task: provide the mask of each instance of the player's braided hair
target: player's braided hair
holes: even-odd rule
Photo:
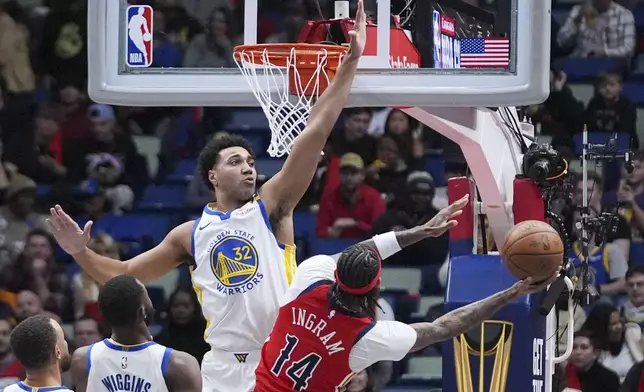
[[[338,260],[337,267],[337,278],[345,285],[351,288],[361,288],[366,286],[375,279],[380,270],[380,258],[376,250],[365,245],[357,244],[346,249],[341,255]],[[352,315],[365,315],[375,319],[377,304],[380,290],[378,285],[364,295],[349,294],[343,290],[335,282],[330,300],[330,304],[332,308],[336,308]]]

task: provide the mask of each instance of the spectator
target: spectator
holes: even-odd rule
[[[97,321],[89,316],[82,316],[74,322],[74,342],[76,347],[81,347],[88,346],[92,344],[96,343],[102,340],[104,338],[100,332],[99,325]]]
[[[587,189],[588,205],[592,207],[595,211],[605,211],[602,205],[602,201],[604,194],[604,182],[602,176],[598,173],[594,171],[588,171],[587,176]],[[631,241],[631,232],[629,224],[622,216],[618,215],[617,227],[615,232],[611,234],[608,240],[614,247],[619,247],[627,260],[629,261]],[[573,193],[573,203],[578,206],[583,205],[583,185],[582,178],[578,176],[575,182],[575,187]],[[567,229],[569,233],[573,231],[572,224],[572,219],[573,209],[569,209],[562,212],[567,224]]]
[[[105,217],[110,216],[113,209],[110,202],[107,198],[104,190],[100,189],[96,181],[92,181],[90,180],[83,183],[75,189],[76,200],[80,202],[83,214],[78,217],[78,222],[86,222],[89,220],[96,222]]]
[[[9,344],[9,338],[15,322],[11,319],[5,318],[0,318],[0,389],[22,380],[24,373],[22,366],[13,354]]]
[[[622,167],[622,178],[619,184],[619,189],[615,192],[607,192],[604,202],[604,206],[618,207],[617,213],[624,218],[631,228],[631,234],[632,242],[639,243],[644,242],[644,155],[640,152],[635,152],[632,157],[634,170],[630,173],[627,173],[626,169]]]
[[[48,87],[52,86],[57,81],[71,76],[86,80],[87,76],[87,0],[69,0],[67,1],[57,1],[53,2],[51,9],[44,22],[42,34],[41,46],[38,51],[40,74],[46,75],[45,82]]]
[[[13,132],[21,126],[25,118],[29,118],[33,103],[35,86],[35,78],[30,59],[30,50],[29,46],[30,34],[26,26],[11,17],[5,8],[11,5],[3,1],[0,5],[0,51],[0,84],[6,89],[5,106],[3,124],[6,131]]]
[[[88,275],[84,272],[80,271],[73,276],[71,285],[74,295],[75,317],[79,318],[86,314],[91,316],[97,320],[101,320],[97,316],[98,312],[97,303],[99,291],[98,284]],[[114,241],[112,237],[104,233],[100,233],[93,236],[88,246],[88,248],[100,255],[117,260],[121,260],[119,244]]]
[[[368,165],[376,159],[377,143],[376,139],[366,133],[367,131],[373,114],[369,108],[350,108],[345,110],[344,115],[344,128],[341,132],[332,132],[329,142],[332,154],[336,156],[341,156],[349,152],[352,152],[360,155],[364,162]]]
[[[386,119],[385,126],[384,135],[391,137],[397,144],[402,158],[409,167],[413,170],[423,170],[425,165],[425,147],[421,139],[422,133],[422,129],[418,127],[418,122],[414,119],[399,109],[392,109]]]
[[[363,238],[371,229],[374,221],[385,212],[385,203],[379,192],[364,183],[365,173],[363,160],[357,153],[347,153],[340,159],[340,186],[326,193],[322,199],[318,216],[316,231],[318,237],[345,238]]]
[[[52,105],[46,105],[39,110],[34,121],[33,133],[26,132],[26,135],[15,135],[8,147],[5,156],[8,161],[16,165],[21,174],[29,177],[40,184],[52,184],[65,178],[68,170],[62,163],[63,157],[62,135],[60,133],[60,108]]]
[[[632,12],[611,0],[587,0],[583,3],[573,7],[564,26],[558,31],[557,41],[561,48],[573,47],[572,56],[579,57],[611,57],[629,60],[635,49],[635,24]]]
[[[631,367],[628,372],[623,382],[619,391],[622,392],[639,392],[644,390],[644,361],[640,361]]]
[[[636,363],[644,359],[644,355],[640,346],[641,330],[637,324],[629,323],[625,324],[621,319],[619,312],[614,306],[604,303],[598,303],[593,307],[588,316],[583,328],[591,333],[594,339],[595,347],[599,351],[598,360],[602,365],[616,373],[622,381],[630,368]]]
[[[44,217],[34,212],[33,208],[35,201],[36,185],[34,181],[27,177],[16,173],[12,178],[6,193],[7,204],[0,207],[0,245],[9,251],[10,256],[19,254],[24,246],[27,235],[32,228],[35,229],[50,230],[46,222]]]
[[[61,320],[61,322],[70,322],[75,320],[73,301],[73,294],[70,277],[64,265],[60,264],[56,264],[52,273],[49,279],[49,286],[50,296],[45,305],[45,309],[57,315]]]
[[[628,298],[620,309],[620,312],[625,321],[625,322],[638,324],[640,327],[644,326],[644,266],[640,265],[635,265],[630,268],[626,274],[626,289]]]
[[[426,172],[413,172],[408,177],[405,186],[400,190],[400,194],[390,208],[374,222],[371,235],[380,234],[390,231],[398,231],[411,228],[428,221],[439,212],[432,205],[435,189],[431,175]],[[440,237],[425,239],[405,248],[388,259],[388,264],[394,266],[415,266],[423,269],[423,292],[440,294],[442,289],[438,279],[438,270],[448,254],[449,237],[447,233]]]
[[[13,292],[29,291],[35,293],[39,298],[40,304],[47,304],[46,308],[55,310],[56,306],[48,301],[52,300],[50,287],[51,279],[56,267],[56,263],[53,254],[53,239],[45,230],[34,229],[27,235],[25,248],[17,257],[13,263],[12,267],[3,272],[3,278],[8,289]]]
[[[631,140],[630,147],[636,150],[639,146],[639,142],[636,127],[636,108],[630,99],[622,94],[622,78],[619,73],[611,72],[603,72],[598,75],[595,87],[595,94],[588,104],[586,111],[586,122],[589,132],[616,132],[628,134]]]
[[[71,177],[74,181],[94,180],[105,193],[115,212],[120,212],[131,208],[134,198],[133,187],[139,189],[147,184],[147,167],[144,158],[139,155],[131,138],[123,134],[117,129],[115,113],[110,106],[96,104],[89,107],[89,115],[91,123],[91,136],[82,143],[78,144],[74,151],[70,151],[67,166],[76,170]]]
[[[187,48],[183,62],[183,67],[200,68],[220,68],[235,67],[233,56],[233,49],[236,44],[237,32],[235,28],[232,24],[233,18],[230,10],[225,7],[220,7],[213,10],[210,15],[207,23],[205,32],[194,37]]]
[[[27,318],[34,315],[42,313],[43,311],[42,303],[36,294],[30,291],[25,290],[18,293],[16,299],[15,312],[16,322],[18,323]]]
[[[84,79],[74,75],[58,79],[54,91],[54,101],[59,104],[55,107],[59,110],[61,135],[64,142],[75,142],[87,137],[89,133],[89,120],[87,114],[87,98],[83,92],[86,90]]]
[[[566,156],[570,156],[574,155],[574,147],[573,134],[582,132],[584,123],[584,109],[582,103],[575,98],[570,88],[567,84],[567,75],[562,71],[556,68],[551,68],[550,73],[550,93],[546,101],[540,104],[532,105],[528,107],[527,113],[532,119],[533,123],[540,125],[541,133],[552,137],[552,146]]]
[[[178,37],[174,37],[167,29],[165,11],[156,8],[153,17],[154,40],[153,43],[153,67],[181,67],[182,55],[179,47],[175,43]]]
[[[620,248],[610,243],[605,243],[600,246],[591,246],[595,244],[595,233],[589,233],[588,238],[591,245],[589,252],[588,267],[595,278],[595,285],[598,293],[608,296],[614,296],[625,292],[625,277],[628,267],[628,263],[623,253]],[[583,273],[582,263],[583,257],[581,250],[581,212],[577,210],[572,214],[573,230],[572,234],[575,240],[572,245],[572,252],[571,257],[578,273]],[[591,217],[596,217],[598,212],[592,207],[588,209]]]
[[[201,363],[204,355],[210,350],[210,346],[204,341],[203,337],[206,327],[206,322],[202,315],[200,305],[194,290],[179,288],[169,297],[169,306],[168,323],[161,333],[155,340],[158,343],[167,347],[186,352],[192,355]]]
[[[379,141],[376,160],[371,163],[366,170],[367,182],[380,192],[386,195],[387,202],[391,202],[399,191],[403,189],[408,175],[410,171],[401,154],[399,146],[393,138],[389,136],[382,136]]]
[[[618,392],[620,384],[619,378],[615,373],[604,366],[598,360],[599,350],[593,337],[592,332],[583,330],[576,333],[574,338],[573,351],[569,361],[565,367],[565,381],[568,388],[564,391],[601,392]]]

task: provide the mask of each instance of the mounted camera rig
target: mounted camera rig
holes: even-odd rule
[[[575,301],[584,305],[590,304],[594,299],[595,295],[589,291],[590,270],[588,267],[590,238],[594,238],[595,245],[599,245],[607,240],[610,235],[616,231],[618,220],[617,214],[598,211],[592,217],[588,192],[588,161],[612,161],[620,159],[624,159],[626,170],[630,173],[633,169],[631,151],[619,151],[617,145],[617,133],[610,136],[604,144],[594,144],[588,143],[588,131],[584,128],[582,139],[582,207],[577,207],[581,214],[581,219],[576,228],[581,231],[581,247],[580,258],[583,264],[581,273],[582,283],[581,289],[575,290],[572,297]],[[566,180],[568,165],[564,158],[548,144],[537,145],[533,144],[523,158],[523,173],[540,187],[544,196],[545,203],[546,217],[555,223],[560,233],[566,251],[570,249],[571,241],[562,219],[551,210],[552,201],[556,198],[562,198],[568,203],[571,199],[572,184]],[[565,292],[567,288],[564,280],[570,266],[566,252],[562,263],[564,267],[559,278],[551,285],[543,299],[539,310],[541,314],[547,315],[562,295],[568,296]]]

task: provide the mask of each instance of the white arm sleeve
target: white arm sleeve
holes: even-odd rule
[[[409,352],[416,342],[417,338],[417,333],[411,326],[397,321],[378,321],[373,328],[362,337],[353,347],[350,353],[349,360],[350,369],[354,372],[358,372],[379,361],[400,361]]]
[[[314,283],[323,280],[328,280],[335,281],[335,271],[337,266],[336,262],[331,256],[325,255],[316,255],[304,261],[299,265],[289,288],[280,302],[280,307],[292,301],[300,295],[300,293]]]

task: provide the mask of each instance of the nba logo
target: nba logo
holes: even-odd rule
[[[153,11],[150,6],[144,5],[142,6],[128,6],[127,11],[126,42],[125,61],[128,67],[149,67],[152,63],[152,55]]]

